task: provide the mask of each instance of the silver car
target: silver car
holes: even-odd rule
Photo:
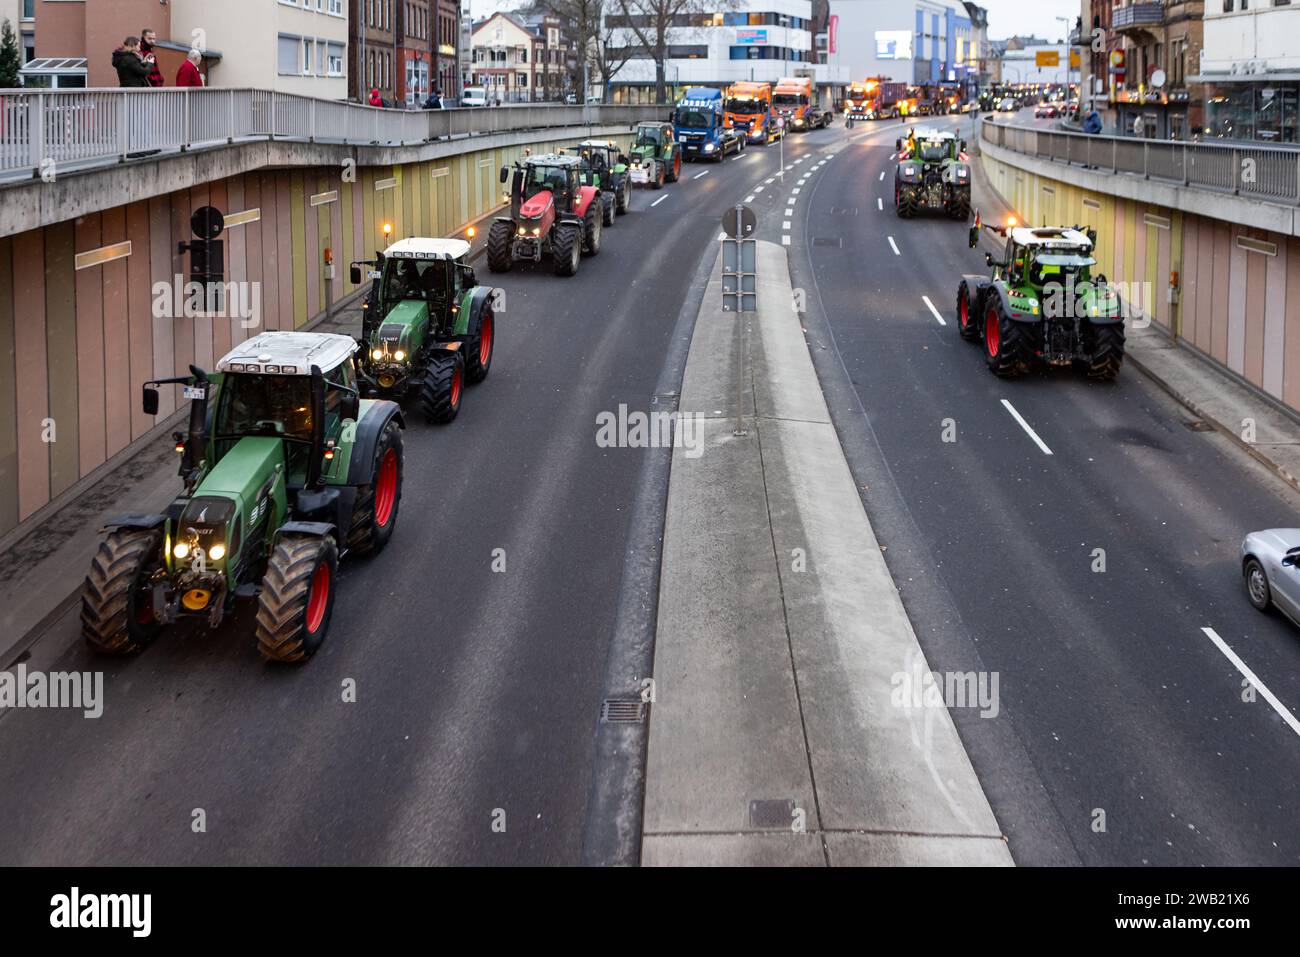
[[[1241,545],[1242,571],[1249,600],[1256,609],[1264,612],[1272,605],[1277,607],[1296,623],[1300,623],[1300,528],[1274,528],[1249,533]]]

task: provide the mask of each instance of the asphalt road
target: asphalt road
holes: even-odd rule
[[[596,735],[626,554],[661,536],[662,504],[649,524],[632,522],[633,501],[656,451],[597,447],[596,414],[620,407],[649,412],[662,379],[679,386],[684,346],[671,338],[699,264],[715,255],[720,212],[778,169],[777,146],[722,163],[685,166],[681,182],[660,191],[637,189],[631,212],[605,233],[604,249],[568,280],[531,266],[493,277],[479,261],[480,280],[504,287],[507,311],[498,317],[498,351],[489,380],[469,390],[456,423],[434,428],[410,415],[405,440],[405,485],[395,538],[375,560],[345,561],[329,640],[311,664],[298,668],[267,666],[252,648],[250,610],[215,633],[167,634],[135,660],[98,659],[80,646],[75,615],[67,615],[40,641],[30,667],[106,671],[106,712],[93,722],[68,711],[9,711],[0,720],[0,864],[390,863],[571,864],[579,862],[593,777]],[[505,572],[492,571],[496,549],[504,549]],[[343,701],[347,680],[355,681],[356,703]],[[202,810],[206,831],[195,833],[196,808]]]
[[[878,536],[933,670],[997,672],[1001,711],[988,719],[969,707],[953,714],[1018,863],[1290,865],[1300,864],[1300,739],[1263,698],[1244,703],[1242,675],[1202,629],[1210,627],[1293,713],[1300,704],[1300,637],[1292,625],[1248,606],[1239,575],[1238,546],[1245,531],[1295,523],[1299,498],[1223,437],[1189,430],[1189,414],[1130,366],[1114,384],[1092,384],[1070,371],[1044,372],[1006,383],[988,373],[977,345],[960,341],[955,328],[955,295],[960,276],[984,269],[982,253],[966,248],[967,226],[940,217],[901,221],[892,210],[893,131],[855,131],[850,144],[806,183],[789,229],[795,285],[808,289],[807,336],[827,397]],[[1050,456],[1014,417],[1011,408],[1033,429]],[[1098,549],[1105,549],[1105,571],[1094,571]],[[956,441],[943,440],[950,419]]]

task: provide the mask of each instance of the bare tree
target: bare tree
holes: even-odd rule
[[[577,57],[577,74],[574,78],[575,86],[581,89],[584,102],[592,73],[602,85],[607,84],[631,57],[632,50],[611,45],[612,29],[604,23],[608,0],[541,0],[540,5],[563,22],[573,42]]]
[[[705,0],[614,0],[623,16],[623,23],[636,37],[641,51],[655,62],[656,102],[662,104],[667,100],[665,66],[669,51],[668,30],[675,26],[680,26],[677,19],[690,14],[704,12]],[[725,8],[732,5],[725,0],[721,4],[715,1],[707,4],[710,9]]]

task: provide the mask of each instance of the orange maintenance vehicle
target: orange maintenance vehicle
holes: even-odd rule
[[[854,120],[870,120],[903,116],[906,111],[907,84],[877,76],[850,84],[844,103],[846,122]]]
[[[787,77],[779,80],[772,94],[773,105],[778,114],[785,118],[786,128],[801,132],[829,126],[833,115],[828,111],[824,111],[814,103],[814,92],[811,77]]]
[[[744,132],[748,142],[767,144],[784,135],[784,131],[778,123],[773,109],[771,84],[764,82],[753,82],[743,81],[732,84],[724,93],[724,126]]]

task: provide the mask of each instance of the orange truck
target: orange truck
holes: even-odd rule
[[[787,77],[779,80],[772,94],[773,105],[777,113],[785,119],[786,128],[800,132],[829,126],[831,121],[831,112],[822,110],[814,101],[814,93],[812,79],[808,77]]]
[[[742,81],[733,84],[724,91],[724,127],[743,130],[748,142],[766,144],[782,136],[784,131],[777,124],[772,102],[772,88],[770,83]]]
[[[844,100],[844,111],[847,117],[854,119],[879,119],[904,115],[906,110],[907,84],[899,82],[893,82],[884,77],[870,77],[862,81],[851,83]]]

